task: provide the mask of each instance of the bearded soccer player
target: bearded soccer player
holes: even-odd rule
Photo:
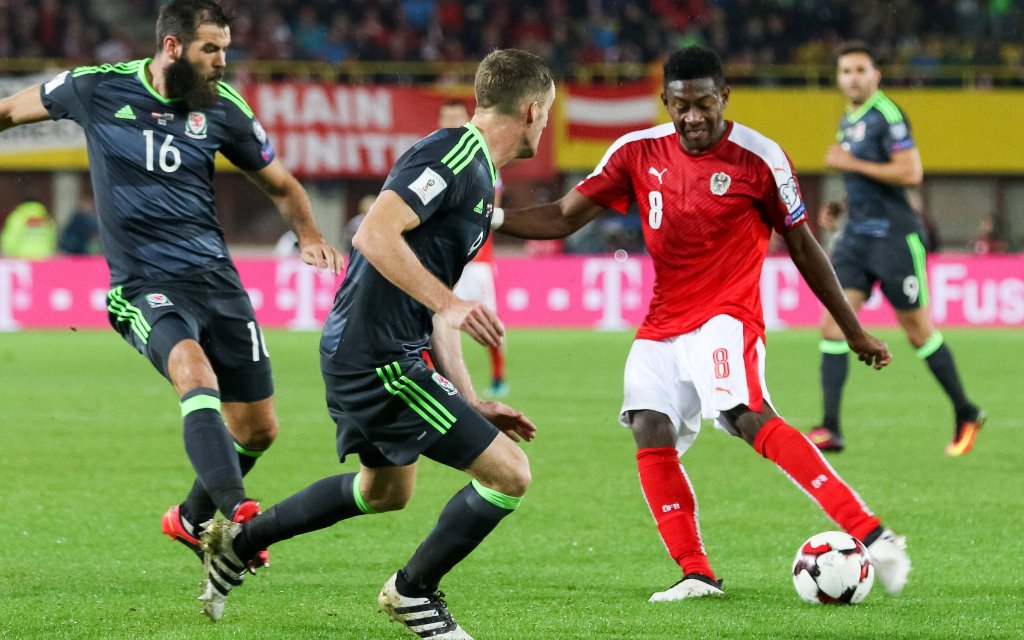
[[[219,510],[234,521],[245,521],[259,512],[259,504],[245,496],[243,477],[272,443],[277,432],[268,348],[229,254],[215,213],[212,180],[215,153],[221,152],[268,194],[300,240],[303,261],[338,274],[343,259],[325,240],[314,222],[305,190],[277,159],[267,136],[244,99],[222,80],[230,37],[230,20],[217,3],[210,0],[175,0],[161,9],[156,28],[158,51],[153,59],[75,68],[0,102],[0,129],[47,119],[71,119],[84,128],[103,249],[112,276],[107,308],[111,325],[169,380],[180,400],[185,449],[198,477],[185,501],[168,509],[162,520],[163,531],[199,554],[200,526]],[[264,554],[253,560],[253,566],[267,562]]]
[[[525,416],[502,403],[477,399],[463,361],[458,332],[463,330],[483,346],[498,346],[505,331],[496,315],[482,303],[458,298],[451,289],[489,235],[498,168],[514,159],[534,157],[555,95],[551,73],[536,55],[510,48],[490,53],[479,65],[475,80],[476,112],[462,127],[440,129],[418,142],[395,162],[380,194],[355,234],[349,267],[323,330],[320,349],[329,412],[336,423],[338,457],[359,455],[360,471],[323,478],[242,525],[220,521],[205,533],[211,552],[206,589],[207,615],[217,620],[223,613],[229,591],[240,584],[246,562],[268,545],[357,516],[402,509],[412,496],[420,455],[468,474],[472,480],[445,505],[435,525],[407,563],[387,580],[378,597],[379,606],[416,636],[438,640],[471,640],[449,612],[438,583],[519,505],[531,481],[528,459],[514,441],[533,439],[536,428]]]
[[[608,208],[624,213],[633,202],[639,203],[645,240],[655,267],[654,298],[626,361],[621,422],[634,434],[641,487],[667,549],[682,571],[682,580],[649,598],[652,603],[724,594],[710,565],[699,529],[695,494],[679,459],[697,438],[702,418],[716,420],[717,427],[746,441],[759,454],[775,463],[841,527],[867,544],[885,590],[898,594],[905,585],[911,567],[903,539],[884,527],[808,439],[779,416],[771,402],[765,381],[764,323],[759,294],[759,278],[773,229],[783,235],[792,258],[811,288],[837,320],[852,348],[864,362],[879,369],[891,361],[887,346],[864,331],[843,295],[824,253],[807,228],[805,207],[789,158],[777,144],[753,130],[723,118],[730,95],[717,54],[703,47],[692,47],[675,52],[665,63],[662,100],[673,122],[625,135],[611,146],[596,169],[558,202],[495,214],[495,224],[505,232],[521,238],[551,238],[567,236]]]
[[[847,99],[847,112],[841,119],[836,143],[828,147],[825,164],[843,172],[847,195],[848,221],[832,252],[832,263],[845,295],[856,312],[865,303],[876,283],[892,306],[902,330],[952,402],[955,414],[953,436],[944,451],[954,457],[969,453],[987,416],[967,398],[951,351],[932,321],[928,306],[929,293],[921,221],[908,200],[907,188],[920,185],[923,175],[921,158],[912,136],[910,122],[902,110],[878,88],[881,78],[868,44],[853,41],[841,47],[837,60],[837,85]],[[822,451],[842,451],[845,445],[840,426],[841,395],[847,376],[849,347],[833,315],[825,313],[822,328],[820,377],[825,411],[822,423],[807,434]],[[844,209],[843,202],[828,202],[818,215],[823,228],[833,227]]]

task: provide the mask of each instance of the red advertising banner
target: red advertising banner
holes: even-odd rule
[[[312,83],[257,83],[243,88],[243,93],[267,132],[282,162],[293,172],[302,177],[384,177],[398,157],[418,140],[436,130],[439,108],[452,94],[438,90],[418,87],[358,86]],[[548,179],[555,175],[550,135],[542,138],[538,156],[532,160],[515,162],[502,172],[505,178]],[[472,114],[474,98],[459,95],[469,106]]]
[[[614,330],[634,327],[642,321],[653,287],[653,267],[647,256],[622,260],[601,256],[574,256],[537,259],[498,259],[497,291],[500,317],[512,327],[575,327]],[[94,328],[107,326],[105,310],[109,276],[104,261],[98,258],[66,258],[37,262],[0,259],[0,331],[39,328]],[[949,326],[1021,326],[1024,322],[1024,256],[970,256],[944,255],[929,259],[931,311],[938,324]],[[317,271],[298,260],[242,259],[235,261],[262,326],[312,331],[319,328],[330,307],[341,278]],[[760,284],[766,324],[769,329],[817,326],[822,309],[788,257],[771,257],[766,261]],[[896,323],[891,310],[876,291],[860,315],[867,325],[892,326]]]

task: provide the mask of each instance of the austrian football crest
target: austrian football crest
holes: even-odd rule
[[[187,117],[185,134],[193,139],[202,139],[206,138],[208,125],[206,115],[201,112],[190,112]]]
[[[711,193],[717,196],[722,196],[727,192],[731,184],[731,177],[727,174],[723,172],[719,172],[711,175],[710,186]]]

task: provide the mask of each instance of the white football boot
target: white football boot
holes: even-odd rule
[[[403,623],[410,632],[418,637],[434,640],[473,640],[471,636],[462,629],[454,619],[448,609],[442,592],[438,591],[426,597],[407,597],[400,594],[396,586],[397,573],[390,577],[383,587],[378,597],[378,602],[382,610],[394,620]]]
[[[911,562],[906,551],[906,540],[904,536],[898,536],[891,529],[886,528],[881,535],[872,542],[867,548],[871,561],[886,592],[891,595],[897,595],[902,591],[908,581],[908,577],[911,570]]]
[[[655,593],[649,598],[649,602],[669,602],[692,598],[711,596],[724,596],[725,594],[721,587],[721,581],[713,581],[708,577],[698,574],[688,574],[667,590]]]
[[[203,552],[206,577],[203,594],[197,598],[204,603],[202,613],[214,621],[220,620],[223,615],[228,595],[232,588],[241,586],[247,565],[239,559],[233,549],[233,542],[242,529],[242,524],[219,519],[204,523],[205,530],[201,537],[201,547]]]

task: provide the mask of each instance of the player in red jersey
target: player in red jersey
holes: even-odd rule
[[[465,268],[454,289],[455,294],[461,299],[481,302],[493,312],[497,312],[495,279],[496,269],[494,262],[493,233],[487,238],[475,257]],[[492,397],[506,397],[510,391],[505,378],[505,344],[504,339],[500,345],[487,347],[491,365],[491,383],[488,394]],[[438,128],[456,128],[461,127],[470,120],[468,107],[464,101],[456,99],[450,99],[443,104],[439,111]],[[494,207],[500,207],[504,186],[499,173],[495,186]]]
[[[495,214],[502,231],[522,238],[553,238],[568,235],[609,207],[624,213],[633,202],[639,203],[645,240],[655,266],[654,297],[627,360],[620,421],[634,432],[641,486],[667,550],[682,569],[683,578],[669,589],[651,595],[651,602],[724,594],[711,568],[699,531],[695,494],[678,459],[698,436],[702,418],[716,420],[716,426],[745,440],[760,454],[775,463],[839,525],[867,544],[886,591],[897,594],[906,583],[910,568],[904,540],[882,524],[804,435],[780,418],[771,403],[764,379],[764,325],[758,282],[772,231],[780,232],[799,271],[842,329],[851,349],[866,363],[878,369],[891,362],[887,346],[864,331],[844,297],[826,256],[806,226],[806,209],[789,159],[777,144],[753,130],[723,118],[730,94],[717,54],[703,47],[691,47],[674,53],[665,64],[663,101],[673,122],[623,136],[611,146],[594,172],[556,203]]]

